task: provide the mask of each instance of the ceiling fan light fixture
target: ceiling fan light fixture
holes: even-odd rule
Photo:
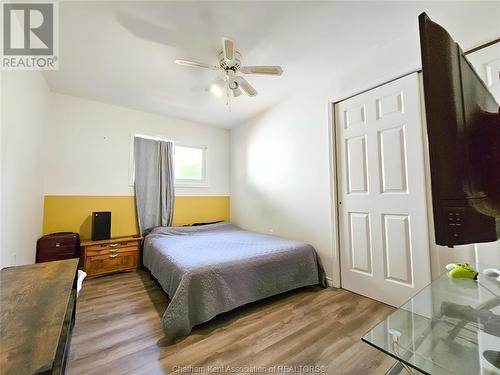
[[[235,81],[233,80],[229,82],[229,88],[232,90],[238,89],[238,83]]]
[[[258,93],[252,85],[243,77],[238,73],[249,74],[254,74],[278,76],[282,75],[283,69],[279,66],[242,66],[241,61],[241,54],[235,48],[235,41],[229,38],[223,36],[222,41],[222,51],[218,54],[219,62],[219,66],[212,65],[189,60],[177,59],[174,62],[179,65],[217,70],[224,72],[225,79],[219,79],[215,82],[206,88],[206,91],[211,91],[213,95],[219,97],[225,94],[229,106],[231,96],[238,97],[243,93],[251,97],[255,97]]]
[[[220,97],[224,92],[223,87],[224,89],[225,82],[222,80],[217,80],[210,86],[210,90],[215,96]]]

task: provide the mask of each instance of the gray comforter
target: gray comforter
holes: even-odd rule
[[[189,334],[193,326],[207,321],[219,314],[254,301],[297,288],[316,284],[325,285],[325,276],[313,247],[302,242],[242,230],[236,226],[228,223],[219,223],[193,227],[157,227],[145,238],[143,257],[144,264],[157,279],[171,300],[163,316],[163,323],[167,337],[171,338]]]

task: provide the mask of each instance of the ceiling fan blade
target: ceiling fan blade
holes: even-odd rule
[[[236,76],[235,79],[235,80],[244,92],[251,97],[255,96],[258,94],[257,92],[250,84],[247,80],[240,76]]]
[[[179,65],[185,66],[196,67],[206,68],[216,70],[220,69],[219,67],[212,65],[196,62],[187,60],[177,59],[173,62]]]
[[[240,72],[247,74],[254,74],[273,75],[281,75],[283,71],[281,67],[279,66],[244,66],[239,69]]]
[[[236,89],[232,89],[233,95],[235,97],[237,97],[241,95],[242,93],[242,92],[239,87],[234,88]]]
[[[224,37],[222,38],[223,50],[224,58],[228,61],[232,61],[234,58],[234,54],[235,50],[234,45],[234,40]]]

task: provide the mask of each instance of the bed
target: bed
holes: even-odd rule
[[[200,226],[180,227],[158,227],[145,237],[142,261],[170,298],[170,302],[163,316],[163,324],[167,338],[172,338],[188,335],[194,326],[208,321],[217,315],[235,308],[270,296],[301,287],[319,284],[325,287],[325,275],[314,248],[303,242],[243,230],[235,225],[225,222]]]

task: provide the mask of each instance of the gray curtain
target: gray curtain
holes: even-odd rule
[[[172,142],[154,140],[137,137],[134,137],[134,144],[135,174],[135,193],[138,225],[142,236],[159,226],[171,226],[173,217],[174,201],[174,181],[173,158],[174,146]]]

